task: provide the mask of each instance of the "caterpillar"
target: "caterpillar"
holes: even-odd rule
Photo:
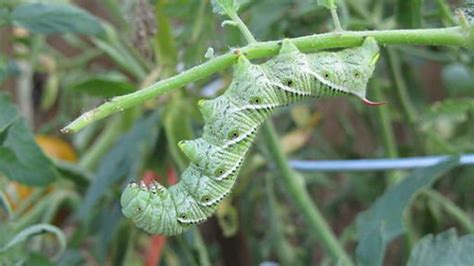
[[[379,48],[374,38],[368,36],[360,47],[350,48],[336,52],[327,51],[310,54],[301,53],[291,41],[285,40],[279,43],[281,47],[278,55],[262,64],[252,64],[244,55],[240,55],[234,67],[234,77],[225,93],[213,100],[199,100],[198,105],[205,122],[202,137],[194,140],[180,141],[178,144],[183,153],[190,159],[190,166],[183,171],[181,181],[167,189],[155,181],[148,185],[133,182],[126,186],[121,197],[122,212],[140,228],[152,234],[174,235],[182,233],[193,225],[204,221],[211,216],[220,201],[229,194],[237,178],[239,170],[260,126],[277,108],[312,97],[326,97],[347,94],[354,95],[362,99],[367,105],[378,105],[383,103],[372,102],[366,99],[366,85],[374,70],[379,54]]]

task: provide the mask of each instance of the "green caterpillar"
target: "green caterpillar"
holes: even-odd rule
[[[244,55],[240,55],[234,70],[234,78],[226,92],[213,100],[200,100],[199,107],[205,121],[203,136],[198,139],[180,142],[179,146],[192,163],[183,173],[180,182],[167,189],[155,181],[148,186],[143,183],[131,183],[125,189],[121,198],[122,211],[125,216],[133,220],[136,225],[149,233],[169,235],[180,234],[194,224],[201,223],[211,216],[220,201],[229,194],[237,178],[239,170],[260,126],[277,108],[312,97],[325,97],[346,94],[356,95],[369,105],[380,105],[366,99],[366,85],[374,70],[379,54],[379,49],[375,39],[368,37],[360,47],[347,49],[337,52],[322,52],[311,54],[302,54],[290,40],[283,40],[278,56],[260,65],[251,64]]]

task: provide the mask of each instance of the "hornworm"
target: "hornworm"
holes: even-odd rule
[[[194,224],[201,223],[211,216],[220,201],[229,194],[237,178],[239,170],[260,126],[277,108],[312,97],[326,97],[347,94],[355,95],[371,106],[381,104],[366,100],[366,85],[374,70],[379,54],[379,48],[374,38],[368,37],[360,47],[346,49],[336,52],[320,52],[312,54],[302,54],[290,40],[282,41],[279,54],[265,63],[258,65],[250,63],[244,55],[240,55],[234,69],[234,78],[226,92],[215,99],[199,101],[199,108],[205,120],[203,136],[198,139],[180,142],[179,146],[191,162],[188,168],[184,170],[180,182],[167,189],[155,181],[150,185],[131,183],[125,189],[121,198],[122,211],[125,216],[133,220],[137,226],[150,233],[169,235],[180,234]]]

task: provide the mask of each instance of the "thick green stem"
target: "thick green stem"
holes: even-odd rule
[[[312,233],[318,237],[322,245],[329,253],[335,262],[339,262],[343,265],[352,265],[352,263],[345,251],[338,241],[336,237],[318,209],[313,203],[311,198],[308,193],[301,178],[295,175],[289,166],[279,143],[277,135],[273,126],[270,122],[266,122],[262,128],[265,141],[269,150],[269,154],[281,176],[285,186],[289,193],[291,198],[296,206],[305,217],[305,221],[307,221]]]
[[[365,37],[372,36],[382,45],[397,44],[422,45],[439,45],[468,46],[468,37],[459,26],[450,28],[405,30],[350,31],[334,32],[322,34],[318,34],[291,39],[296,46],[303,52],[314,52],[323,49],[352,47],[361,45]],[[214,73],[224,69],[234,64],[239,53],[232,51],[192,68],[172,77],[158,82],[146,88],[127,95],[116,97],[93,110],[85,113],[63,129],[63,132],[76,132],[91,123],[115,113],[142,103],[147,100],[208,76]],[[250,44],[240,49],[240,53],[244,53],[250,59],[272,56],[278,54],[280,41],[270,41],[266,42],[259,42]]]

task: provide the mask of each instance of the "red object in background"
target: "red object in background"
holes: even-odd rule
[[[166,243],[166,236],[159,235],[151,236],[150,245],[146,251],[145,256],[144,266],[155,266],[160,264],[162,252]],[[142,180],[146,185],[150,184],[154,180],[159,181],[157,182],[163,181],[160,175],[157,174],[153,171],[149,170],[144,173]],[[176,171],[172,168],[168,168],[167,175],[167,179],[168,185],[174,185],[177,181]]]
[[[154,172],[155,171],[148,170],[143,174],[142,181],[144,181],[146,185],[149,185],[152,181],[156,180],[158,182],[163,183],[162,177]],[[177,183],[177,178],[175,170],[172,168],[168,168],[167,175],[167,184],[170,185]]]
[[[156,235],[151,237],[150,245],[146,252],[145,257],[144,266],[155,266],[160,264],[160,263],[162,252],[166,243],[166,236]]]

